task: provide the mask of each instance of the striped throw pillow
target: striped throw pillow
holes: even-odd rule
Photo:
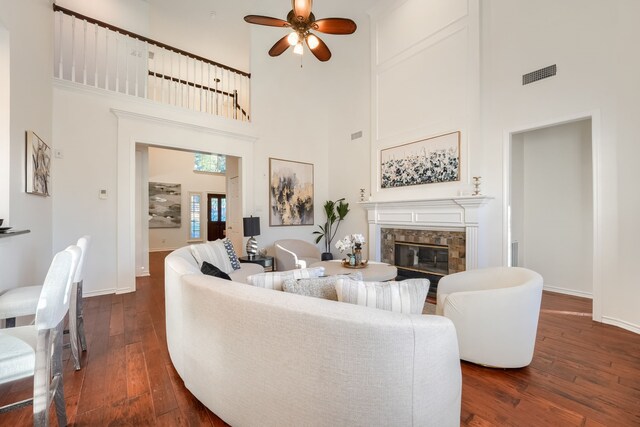
[[[276,290],[283,291],[282,285],[285,280],[290,279],[312,278],[324,275],[324,267],[315,267],[313,268],[299,269],[280,272],[273,272],[261,273],[249,276],[247,279],[247,283],[253,286]]]
[[[398,282],[367,282],[339,279],[336,284],[336,290],[339,301],[406,314],[422,314],[424,305],[428,292],[430,283],[428,279],[411,279]]]
[[[204,261],[208,262],[227,274],[235,271],[232,265],[226,248],[222,240],[218,239],[219,240],[200,244],[195,244],[190,246],[191,252],[197,262],[199,267],[201,268]]]

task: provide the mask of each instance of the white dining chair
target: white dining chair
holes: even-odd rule
[[[30,325],[0,330],[0,385],[33,376],[33,397],[8,404],[0,408],[0,413],[19,408],[29,404],[33,406],[33,426],[47,426],[49,422],[48,410],[50,403],[54,401],[59,426],[66,426],[67,422],[63,386],[62,342],[64,319],[69,307],[73,279],[81,257],[81,249],[74,245],[59,253],[53,259],[43,285],[37,305],[34,324]]]
[[[82,304],[82,291],[84,276],[84,267],[90,241],[90,236],[83,236],[77,241],[77,246],[81,249],[82,253],[77,270],[73,279],[73,288],[72,292],[75,297],[72,299],[69,310],[69,330],[70,342],[75,370],[81,369],[80,349],[87,350],[84,328]],[[5,328],[15,327],[15,321],[17,317],[34,315],[40,296],[42,285],[24,286],[9,289],[0,295],[0,319],[5,319]]]

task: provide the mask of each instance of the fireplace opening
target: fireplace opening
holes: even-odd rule
[[[449,274],[448,262],[449,256],[449,251],[447,246],[395,241],[395,265],[400,268],[442,276]]]
[[[398,241],[394,242],[394,263],[398,270],[398,280],[414,278],[427,278],[431,281],[429,293],[429,297],[435,298],[437,291],[437,285],[441,277],[449,274],[449,250],[448,246]]]

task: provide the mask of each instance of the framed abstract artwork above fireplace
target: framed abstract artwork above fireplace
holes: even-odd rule
[[[380,150],[380,188],[382,189],[436,183],[460,181],[460,131],[450,133]]]

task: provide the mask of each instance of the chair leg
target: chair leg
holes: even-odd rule
[[[82,351],[87,351],[87,347],[85,333],[84,329],[83,306],[83,281],[79,281],[77,289],[77,314],[78,322],[77,320],[78,335],[80,340]]]
[[[67,426],[66,407],[64,398],[63,375],[62,348],[63,338],[63,328],[62,321],[56,331],[56,341],[54,345],[52,367],[54,381],[57,381],[56,389],[51,391],[54,393],[54,401],[58,423],[59,426]]]
[[[36,355],[33,385],[34,389],[33,396],[33,408],[34,426],[48,426],[48,420],[49,387],[51,375],[51,361],[52,353],[51,330],[39,331],[37,339],[38,341]]]
[[[80,355],[78,334],[77,321],[78,320],[77,313],[77,298],[71,298],[69,306],[69,334],[71,351],[74,364],[75,370],[80,370]],[[77,290],[78,284],[74,282],[71,295],[77,295]]]

